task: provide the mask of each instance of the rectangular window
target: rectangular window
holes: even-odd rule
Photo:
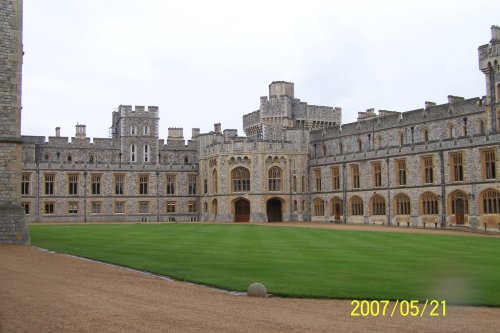
[[[30,179],[30,174],[28,173],[24,173],[22,174],[21,193],[23,195],[29,195],[30,189],[29,191]]]
[[[149,202],[145,201],[141,202],[139,202],[139,213],[142,214],[148,214],[149,212]]]
[[[381,162],[375,162],[372,164],[373,172],[372,171],[373,179],[373,183],[374,187],[381,187],[382,185],[382,175]]]
[[[197,176],[195,175],[189,175],[188,178],[188,194],[193,195],[195,195],[197,191],[196,192],[197,184]]]
[[[77,195],[78,193],[78,175],[74,174],[70,174],[69,176],[68,174],[68,194],[71,195]]]
[[[94,214],[100,214],[101,212],[102,203],[100,201],[96,201],[91,203],[91,213]]]
[[[176,209],[176,203],[174,202],[166,202],[166,212],[169,213],[175,213]]]
[[[54,181],[55,175],[53,174],[48,174],[44,175],[44,191],[45,195],[54,195]]]
[[[196,213],[197,211],[197,206],[196,202],[189,202],[188,205],[188,212],[191,213]]]
[[[319,169],[314,169],[313,172],[315,188],[316,191],[320,191],[322,190],[321,185],[321,170]]]
[[[44,214],[49,215],[55,214],[54,213],[54,203],[52,202],[46,202],[44,205]]]
[[[451,173],[452,181],[455,182],[463,181],[464,180],[463,159],[462,153],[458,153],[456,154],[451,154],[451,160],[452,164]]]
[[[148,190],[149,176],[147,175],[139,175],[139,194],[142,195],[146,195],[148,194]]]
[[[339,190],[340,188],[340,171],[338,166],[334,166],[336,167],[332,167],[331,171],[332,175],[332,189],[335,190]]]
[[[25,215],[29,215],[30,213],[30,204],[25,202],[26,203],[22,203],[25,213]]]
[[[484,179],[496,179],[496,166],[495,159],[496,159],[494,150],[487,150],[481,152],[481,156]]]
[[[144,162],[148,162],[149,160],[149,147],[150,146],[146,145],[144,147]]]
[[[397,177],[398,185],[405,185],[408,183],[407,182],[406,160],[397,160],[396,163],[397,173]]]
[[[115,202],[114,207],[114,213],[117,214],[124,214],[125,212],[125,202]]]
[[[124,193],[125,183],[125,176],[123,175],[114,175],[115,195],[123,195]]]
[[[169,195],[174,195],[175,193],[175,182],[176,178],[175,175],[167,175],[166,178],[166,194]]]
[[[78,212],[78,202],[68,202],[68,213],[71,214],[77,214]]]
[[[350,167],[351,171],[352,183],[352,187],[356,189],[359,188],[360,188],[360,180],[359,169],[359,165],[355,164],[357,165],[351,165]]]
[[[92,189],[92,195],[100,195],[101,193],[101,175],[91,175]]]
[[[433,183],[434,181],[433,164],[433,160],[432,156],[428,157],[424,157],[422,158],[423,170],[423,179],[424,183],[429,184]]]

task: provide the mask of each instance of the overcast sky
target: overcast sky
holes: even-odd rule
[[[277,79],[295,82],[295,97],[310,104],[342,107],[343,123],[355,121],[358,112],[370,108],[399,111],[406,111],[423,107],[426,100],[444,104],[449,94],[470,98],[486,94],[483,74],[478,70],[477,47],[490,41],[492,24],[500,24],[500,0],[452,1],[423,0],[415,1],[291,1],[268,1],[66,0],[24,0],[24,42],[22,135],[54,136],[54,127],[61,126],[61,136],[75,136],[75,123],[86,124],[89,137],[108,137],[112,111],[121,104],[156,105],[160,107],[160,138],[167,138],[167,127],[183,127],[185,140],[191,138],[191,128],[199,127],[203,133],[212,130],[214,123],[221,122],[223,129],[235,127],[242,136],[242,115],[259,109],[259,97],[268,94],[268,85]]]

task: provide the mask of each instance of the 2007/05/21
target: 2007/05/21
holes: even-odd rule
[[[421,309],[419,306],[419,300],[396,300],[396,301],[390,310],[390,314],[387,311],[390,301],[388,300],[374,300],[370,301],[366,300],[352,300],[350,305],[355,306],[351,312],[351,316],[364,316],[362,317],[371,316],[373,317],[390,315],[392,317],[396,314],[404,317],[409,316],[416,317],[418,316],[423,317],[426,311],[427,307],[429,307],[429,311],[428,316],[433,317],[446,316],[446,301],[430,300],[426,300]],[[438,311],[441,305],[442,312]],[[399,309],[399,311],[395,310]]]

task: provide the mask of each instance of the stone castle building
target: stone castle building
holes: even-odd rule
[[[227,129],[222,131],[220,124],[215,124],[213,132],[205,133],[193,128],[191,139],[185,142],[182,128],[169,128],[167,141],[160,139],[158,107],[150,107],[120,105],[112,115],[111,138],[86,138],[85,125],[77,125],[74,138],[61,137],[59,129],[46,142],[45,137],[22,137],[24,166],[20,187],[27,220],[31,222],[60,221],[102,222],[107,221],[242,221],[256,222],[279,221],[337,221],[347,223],[370,223],[411,226],[460,226],[498,228],[500,221],[500,193],[498,153],[500,141],[499,125],[500,105],[500,27],[492,26],[492,40],[479,48],[479,66],[486,79],[486,96],[468,99],[448,95],[448,103],[439,105],[427,101],[422,109],[402,112],[369,109],[359,113],[356,123],[341,124],[341,108],[310,105],[295,97],[293,82],[273,81],[269,87],[269,96],[261,97],[259,109],[243,116],[243,126],[246,136],[238,136],[237,130]]]
[[[12,1],[0,0],[0,243],[6,243],[29,244],[29,237],[24,215],[21,205],[21,194],[19,185],[21,179],[22,157],[22,142],[20,133],[21,105],[21,89],[22,47],[22,0]]]

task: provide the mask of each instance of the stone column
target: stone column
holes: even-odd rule
[[[21,109],[21,82],[22,52],[22,0],[0,0],[0,39],[1,43],[0,52],[0,63],[2,67],[0,74],[0,243],[30,244],[30,240],[24,214],[24,210],[21,205],[21,195],[20,191],[22,168],[22,143],[20,133]]]

